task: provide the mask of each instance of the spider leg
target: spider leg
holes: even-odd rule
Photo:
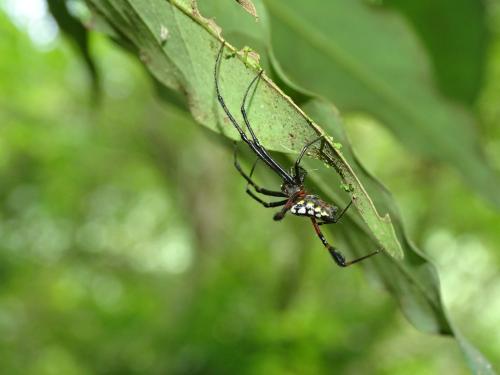
[[[249,85],[244,95],[240,110],[243,117],[244,122],[248,129],[251,135],[253,140],[256,145],[262,148],[250,124],[247,113],[245,107],[248,95],[251,89],[255,82],[255,87],[254,91],[256,90],[258,83],[259,82],[263,72],[263,70],[262,70],[257,74],[259,75],[255,76]]]
[[[235,142],[234,155],[234,165],[243,178],[247,181],[247,187],[246,189],[248,194],[249,188],[249,184],[259,193],[269,196],[282,197],[286,197],[287,195],[280,191],[275,191],[260,187],[253,181],[251,177],[255,168],[256,164],[259,159],[257,159],[252,168],[250,175],[246,174],[241,167],[237,158],[237,146]]]
[[[355,259],[350,261],[346,261],[343,255],[334,247],[330,245],[322,233],[320,229],[318,224],[315,219],[311,217],[311,221],[318,236],[322,242],[329,252],[336,264],[341,267],[346,267],[361,261],[367,258],[377,254],[380,250],[376,250],[376,251],[364,256]]]
[[[216,88],[217,98],[222,108],[235,128],[236,128],[242,139],[244,141],[257,153],[253,146],[252,148],[253,143],[249,140],[243,130],[240,126],[227,107],[223,98],[220,92],[219,84],[218,80],[220,63],[221,63],[221,59],[225,43],[223,42],[218,53],[214,70],[215,88]]]
[[[278,212],[274,215],[273,219],[276,221],[282,220],[287,212],[288,211],[290,210],[294,203],[294,201],[293,197],[288,199],[284,207]]]
[[[299,167],[301,160],[305,154],[309,147],[310,147],[315,143],[323,138],[323,135],[321,135],[308,143],[302,148],[301,152],[295,162],[294,167],[295,171],[295,175],[298,179],[299,173]]]
[[[264,71],[262,69],[252,80],[246,90],[243,99],[240,110],[245,124],[250,134],[255,145],[273,164],[277,165],[278,168],[283,169],[280,165],[272,159],[268,152],[260,143],[251,126],[245,106],[247,101],[247,98],[253,86],[255,86],[254,90],[255,91]]]
[[[254,193],[250,190],[248,188],[245,192],[255,200],[260,203],[265,207],[268,208],[277,207],[285,205],[288,201],[288,199],[282,200],[283,201],[270,202],[266,202],[264,201]]]
[[[353,202],[353,198],[351,198],[351,200],[347,206],[336,216],[330,221],[323,221],[318,223],[318,225],[333,224],[334,224],[340,221],[340,220],[347,210],[349,209]]]
[[[252,141],[248,138],[243,130],[229,110],[221,94],[218,79],[221,60],[225,44],[223,41],[218,53],[214,69],[214,76],[217,99],[222,108],[229,119],[240,135],[242,139],[255,153],[263,161],[282,178],[291,183],[293,182],[293,178],[276,162],[258,142]],[[252,137],[256,137],[251,131]]]
[[[257,185],[252,182],[251,177],[254,171],[256,165],[259,159],[257,159],[253,165],[249,176],[244,175],[244,173],[240,167],[239,171],[245,178],[248,177],[247,182],[246,189],[246,193],[252,197],[253,199],[262,204],[265,208],[278,207],[288,203],[289,199],[273,202],[265,202],[253,192],[249,188],[250,185],[253,186],[256,191],[262,194],[270,196],[278,196],[282,197],[287,196],[281,192],[277,192],[261,188]]]

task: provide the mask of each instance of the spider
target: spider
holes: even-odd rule
[[[245,92],[240,110],[251,140],[246,134],[227,107],[221,94],[218,79],[225,42],[223,42],[217,56],[214,71],[214,76],[217,99],[225,113],[244,141],[258,157],[249,174],[245,173],[238,162],[236,145],[234,153],[234,165],[243,178],[247,181],[246,193],[255,200],[267,208],[282,207],[274,216],[274,220],[278,221],[283,219],[288,211],[292,214],[299,216],[309,217],[317,235],[338,266],[346,267],[377,254],[378,250],[367,255],[348,261],[344,257],[335,247],[329,244],[320,229],[320,225],[337,223],[353,203],[353,198],[341,212],[337,206],[327,203],[315,195],[310,193],[305,189],[304,184],[307,172],[300,164],[301,160],[309,148],[315,143],[321,140],[323,136],[318,137],[304,145],[298,157],[288,173],[277,161],[273,159],[265,148],[261,145],[250,124],[245,107],[248,95],[252,87],[257,85],[262,75],[262,69],[251,82]],[[270,190],[259,186],[251,179],[258,160],[263,162],[282,179],[281,191]],[[256,193],[268,196],[286,198],[278,201],[267,202],[260,198]],[[250,186],[256,191],[251,191]]]

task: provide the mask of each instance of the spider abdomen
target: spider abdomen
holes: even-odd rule
[[[323,201],[314,195],[306,195],[293,204],[290,210],[291,213],[298,216],[306,216],[324,220],[327,221],[332,221],[335,219],[335,215],[338,208]]]

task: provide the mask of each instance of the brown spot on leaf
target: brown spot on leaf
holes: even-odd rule
[[[243,9],[254,17],[257,22],[258,22],[259,18],[257,14],[256,8],[254,4],[253,4],[251,0],[236,0],[236,1]]]

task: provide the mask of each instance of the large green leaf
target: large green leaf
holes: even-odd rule
[[[440,299],[438,281],[433,267],[411,244],[406,237],[393,202],[385,189],[369,176],[357,162],[347,146],[345,155],[336,147],[328,135],[322,148],[315,148],[311,154],[334,168],[337,173],[325,167],[318,171],[315,182],[320,190],[334,201],[345,203],[346,196],[339,193],[339,175],[344,185],[350,185],[356,198],[357,214],[353,209],[348,213],[349,219],[343,224],[344,236],[349,242],[354,253],[361,254],[381,245],[387,252],[379,255],[368,269],[379,278],[399,302],[404,312],[413,324],[426,332],[453,334]],[[220,46],[220,37],[217,25],[200,15],[195,3],[186,1],[140,0],[88,0],[89,4],[115,29],[115,35],[120,35],[125,45],[133,45],[139,57],[157,80],[168,88],[180,91],[186,96],[189,109],[199,123],[230,138],[237,139],[238,135],[220,108],[215,96],[213,71],[216,53]],[[253,98],[249,111],[250,119],[262,143],[269,149],[296,154],[307,141],[326,133],[306,116],[265,74]],[[243,54],[226,54],[222,62],[220,78],[223,94],[229,107],[238,119],[243,92],[258,70],[255,61]],[[304,108],[316,119],[329,126],[329,134],[335,135],[333,140],[347,143],[338,118],[332,106],[311,100]],[[475,367],[487,373],[488,366],[466,352]],[[375,204],[367,193],[364,183],[374,193]],[[401,254],[400,242],[404,248],[407,257],[403,260],[397,255]],[[226,52],[235,52],[229,45]]]
[[[239,138],[233,126],[223,114],[215,96],[213,69],[216,55],[221,43],[217,35],[217,29],[214,24],[205,19],[186,2],[172,2],[174,6],[159,0],[151,2],[97,1],[91,3],[96,10],[104,15],[120,34],[136,47],[141,59],[158,81],[168,87],[185,93],[192,114],[200,123],[235,139]],[[305,143],[323,133],[322,129],[310,121],[298,107],[287,97],[265,75],[254,98],[252,106],[257,109],[251,112],[252,123],[261,140],[269,149],[298,153]],[[355,203],[371,233],[378,241],[381,248],[396,258],[402,258],[403,254],[394,232],[389,216],[380,216],[363,187],[330,139],[325,138],[323,155],[342,177],[345,185],[351,187],[356,198]],[[257,71],[255,65],[250,69],[251,60],[246,59],[244,54],[239,54],[236,58],[224,60],[221,73],[221,85],[229,107],[237,114],[242,98],[242,94]]]
[[[488,362],[463,336],[460,332],[449,320],[442,302],[438,275],[434,266],[409,239],[402,224],[402,219],[398,209],[391,195],[362,165],[353,152],[337,113],[333,106],[323,101],[313,100],[304,105],[304,109],[313,119],[322,124],[329,133],[344,145],[343,154],[357,175],[370,192],[372,198],[378,207],[383,207],[385,212],[390,214],[399,240],[403,247],[406,256],[402,262],[396,262],[391,258],[386,256],[377,258],[365,264],[366,268],[373,273],[400,304],[401,309],[409,320],[420,330],[431,333],[453,335],[465,354],[470,367],[477,374],[494,374],[492,367]],[[342,230],[336,234],[344,237],[350,248],[358,250],[373,248],[374,243],[358,225],[351,221],[350,223],[343,222]],[[328,182],[328,175],[320,172],[313,176],[317,185],[327,190]]]
[[[489,37],[487,26],[485,2],[476,0],[420,0],[416,1],[400,0],[384,0],[384,4],[401,12],[411,23],[429,52],[434,68],[434,75],[442,92],[448,96],[469,105],[473,103],[479,94],[483,81]]]
[[[363,111],[375,116],[386,126],[409,148],[425,156],[451,164],[459,171],[467,183],[496,205],[500,207],[500,196],[497,188],[500,184],[499,174],[491,168],[482,151],[474,127],[474,119],[465,110],[450,103],[439,95],[433,83],[426,55],[409,29],[397,14],[368,6],[360,0],[346,1],[327,1],[315,0],[306,2],[299,0],[275,1],[265,1],[270,14],[272,28],[271,37],[277,70],[289,81],[306,92],[314,92],[332,100],[343,111]]]

